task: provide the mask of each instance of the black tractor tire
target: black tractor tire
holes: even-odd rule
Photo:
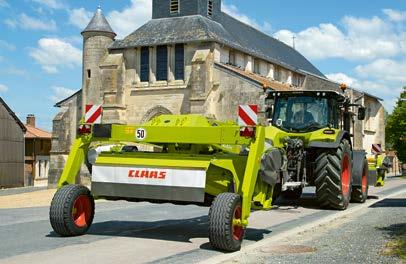
[[[296,188],[292,190],[288,190],[284,191],[281,192],[281,196],[286,200],[296,200],[300,199],[300,198],[302,194],[303,190],[300,186],[300,188]]]
[[[315,176],[316,196],[319,203],[322,207],[343,210],[347,208],[350,200],[352,175],[352,153],[350,144],[348,140],[344,139],[341,142],[338,148],[334,150],[327,150],[321,153],[316,160]]]
[[[281,183],[276,183],[274,187],[273,186],[272,200],[271,204],[274,205],[278,198],[280,197],[281,193],[282,186]]]
[[[49,214],[51,226],[56,233],[62,236],[77,236],[85,234],[93,222],[95,207],[94,199],[89,189],[84,186],[78,185],[66,185],[59,189],[55,194],[51,203],[50,212]]]
[[[361,186],[353,186],[352,189],[351,198],[351,202],[362,203],[363,203],[367,200],[369,187],[368,182],[369,171],[368,166],[368,162],[365,158],[363,165],[363,170],[362,175]]]
[[[238,251],[241,247],[245,232],[245,228],[241,226],[237,226],[233,225],[233,218],[242,219],[242,204],[240,195],[233,193],[221,193],[216,197],[211,206],[209,212],[209,241],[213,247],[222,250],[231,252]]]

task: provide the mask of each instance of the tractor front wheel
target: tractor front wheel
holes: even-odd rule
[[[52,200],[50,210],[50,222],[53,229],[56,233],[62,236],[78,236],[86,233],[93,221],[95,208],[94,199],[88,188],[80,185],[66,185],[57,191]]]
[[[327,207],[342,210],[346,209],[349,203],[351,194],[352,162],[352,156],[351,147],[349,141],[344,139],[336,150],[329,150],[322,153],[319,156],[316,160],[315,178],[316,192],[316,196],[319,203],[322,207]]]
[[[363,166],[361,182],[361,186],[359,186],[353,187],[352,193],[351,196],[351,200],[352,202],[363,203],[367,200],[368,194],[368,174],[369,172],[368,167],[368,163],[366,159],[365,158]]]
[[[241,224],[242,220],[242,209],[241,196],[234,193],[220,193],[215,199],[209,211],[209,239],[212,246],[218,249],[228,251],[236,251],[240,249],[245,233],[245,227]]]

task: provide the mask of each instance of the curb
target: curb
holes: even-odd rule
[[[295,235],[301,232],[310,230],[318,226],[324,225],[332,221],[346,216],[352,214],[356,212],[358,213],[362,210],[364,210],[372,205],[381,201],[385,199],[400,195],[406,193],[406,189],[403,189],[394,193],[381,197],[375,200],[371,200],[359,205],[337,213],[332,215],[326,216],[314,222],[297,227],[279,234],[277,236],[271,237],[265,239],[249,245],[243,247],[240,251],[232,253],[225,254],[208,259],[198,263],[204,264],[208,264],[221,263],[225,261],[230,260],[242,254],[250,252],[254,250],[262,247],[274,242],[281,240],[290,236]]]

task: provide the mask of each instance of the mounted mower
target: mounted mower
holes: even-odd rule
[[[92,224],[95,208],[94,199],[145,201],[156,203],[169,202],[176,204],[195,204],[210,207],[208,236],[213,247],[228,251],[234,251],[240,248],[248,222],[251,209],[264,210],[272,209],[272,200],[279,195],[294,198],[299,197],[304,186],[316,185],[316,194],[321,205],[344,210],[351,198],[357,202],[365,202],[368,190],[368,165],[363,151],[353,151],[351,142],[349,100],[337,92],[323,92],[269,93],[271,123],[270,127],[256,126],[242,129],[237,124],[211,120],[199,115],[167,115],[159,116],[142,125],[97,124],[82,130],[82,134],[73,145],[65,167],[58,184],[59,189],[55,195],[50,207],[50,222],[55,232],[63,236],[83,235]],[[150,144],[155,151],[124,151],[121,147],[102,153],[91,151],[96,144],[119,145],[127,142]],[[82,164],[86,164],[92,173],[91,190],[75,183]]]

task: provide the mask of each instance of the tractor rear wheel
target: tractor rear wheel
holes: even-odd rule
[[[344,139],[336,150],[326,151],[320,154],[316,161],[315,177],[316,195],[317,199],[322,207],[326,207],[343,210],[347,208],[350,200],[351,188],[352,155],[349,141]]]
[[[62,236],[76,236],[83,235],[89,228],[93,221],[95,208],[94,199],[88,188],[80,185],[66,185],[57,191],[52,200],[50,210],[50,222],[53,229],[56,233]]]
[[[368,163],[366,159],[364,161],[362,174],[361,185],[362,186],[357,186],[353,187],[352,193],[351,196],[351,200],[352,202],[363,203],[367,200],[368,194],[368,187],[369,189],[368,182],[368,171],[369,173],[368,167]]]
[[[218,249],[228,251],[236,251],[240,249],[245,233],[245,228],[241,225],[242,217],[242,209],[241,196],[234,193],[220,193],[215,199],[209,211],[209,239],[212,246]]]

